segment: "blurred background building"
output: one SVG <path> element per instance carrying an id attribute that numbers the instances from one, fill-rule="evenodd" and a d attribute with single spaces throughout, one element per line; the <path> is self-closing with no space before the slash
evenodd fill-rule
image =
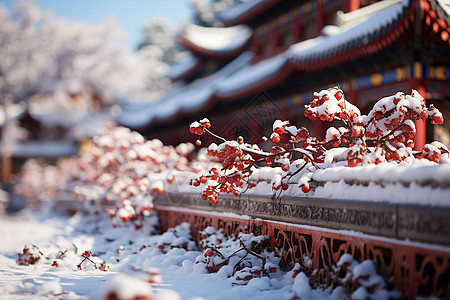
<path id="1" fill-rule="evenodd" d="M 450 116 L 450 47 L 449 43 L 450 5 L 448 1 L 436 0 L 389 0 L 379 1 L 357 0 L 302 0 L 298 1 L 266 0 L 246 0 L 209 13 L 197 13 L 191 24 L 186 25 L 175 39 L 189 52 L 181 62 L 172 66 L 167 74 L 173 83 L 170 90 L 156 103 L 122 103 L 122 112 L 117 119 L 119 123 L 140 131 L 149 137 L 156 137 L 170 144 L 196 140 L 195 136 L 189 135 L 188 126 L 192 121 L 207 117 L 213 122 L 213 129 L 229 139 L 242 135 L 247 141 L 258 143 L 263 135 L 270 135 L 271 125 L 275 119 L 287 119 L 296 125 L 306 126 L 316 136 L 323 137 L 328 124 L 321 121 L 311 122 L 303 116 L 304 105 L 311 100 L 315 91 L 338 85 L 344 90 L 347 100 L 359 106 L 365 114 L 373 103 L 383 97 L 402 91 L 409 95 L 413 88 L 441 110 L 447 120 Z M 421 148 L 426 141 L 438 140 L 449 146 L 449 121 L 440 126 L 428 126 L 423 122 L 417 122 L 416 147 Z"/>
<path id="2" fill-rule="evenodd" d="M 115 122 L 139 131 L 149 138 L 157 138 L 168 144 L 195 141 L 196 137 L 188 132 L 190 122 L 207 117 L 212 121 L 214 131 L 229 139 L 242 135 L 247 142 L 260 143 L 261 137 L 270 135 L 273 121 L 277 119 L 290 120 L 294 125 L 307 127 L 312 135 L 323 137 L 328 124 L 319 120 L 312 122 L 304 116 L 304 105 L 311 100 L 315 91 L 338 85 L 344 90 L 347 100 L 357 105 L 366 113 L 375 101 L 399 91 L 409 94 L 413 88 L 442 111 L 446 120 L 450 119 L 450 2 L 442 0 L 389 0 L 379 1 L 357 0 L 191 0 L 192 14 L 191 21 L 173 26 L 161 19 L 149 20 L 142 28 L 142 37 L 134 53 L 129 53 L 128 45 L 123 41 L 118 24 L 111 20 L 95 25 L 62 20 L 40 10 L 33 3 L 21 2 L 9 10 L 0 5 L 0 144 L 2 178 L 8 177 L 14 166 L 18 169 L 28 157 L 41 157 L 54 162 L 57 158 L 73 155 L 108 122 Z M 449 122 L 436 126 L 427 126 L 428 122 L 417 122 L 416 147 L 421 148 L 426 141 L 438 140 L 450 147 Z"/>

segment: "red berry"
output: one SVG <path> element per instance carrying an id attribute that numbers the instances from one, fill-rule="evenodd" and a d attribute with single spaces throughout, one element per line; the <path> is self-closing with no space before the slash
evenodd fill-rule
<path id="1" fill-rule="evenodd" d="M 199 135 L 203 134 L 204 130 L 203 127 L 197 127 L 195 130 L 195 134 Z"/>
<path id="2" fill-rule="evenodd" d="M 310 187 L 309 183 L 305 183 L 301 188 L 303 193 L 308 193 L 310 191 Z"/>
<path id="3" fill-rule="evenodd" d="M 216 168 L 212 168 L 211 171 L 213 174 L 218 175 L 219 174 L 219 170 Z"/>
<path id="4" fill-rule="evenodd" d="M 355 158 L 351 159 L 348 161 L 348 166 L 351 167 L 355 167 L 357 164 L 357 159 L 353 159 Z"/>
<path id="5" fill-rule="evenodd" d="M 214 253 L 212 250 L 208 249 L 204 254 L 205 257 L 212 257 Z"/>
<path id="6" fill-rule="evenodd" d="M 322 101 L 325 102 L 329 100 L 330 99 L 328 95 L 326 94 L 322 96 Z"/>
<path id="7" fill-rule="evenodd" d="M 283 134 L 285 131 L 283 127 L 279 127 L 275 128 L 274 132 L 275 132 L 279 135 Z"/>
<path id="8" fill-rule="evenodd" d="M 309 118 L 311 121 L 315 121 L 317 118 L 317 114 L 313 113 L 311 114 L 310 114 Z"/>
<path id="9" fill-rule="evenodd" d="M 91 257 L 92 253 L 90 251 L 86 251 L 81 255 L 88 258 Z"/>
<path id="10" fill-rule="evenodd" d="M 200 178 L 200 182 L 202 183 L 206 183 L 207 182 L 207 178 L 205 176 L 201 176 Z"/>
<path id="11" fill-rule="evenodd" d="M 439 125 L 443 124 L 443 120 L 444 121 L 442 116 L 437 116 L 439 117 L 433 117 L 433 118 L 434 123 L 441 124 Z"/>
<path id="12" fill-rule="evenodd" d="M 198 146 L 202 146 L 200 145 L 202 144 L 200 139 L 199 138 L 196 142 L 197 147 Z"/>
<path id="13" fill-rule="evenodd" d="M 279 143 L 281 139 L 279 135 L 273 135 L 272 137 L 272 141 L 275 143 Z"/>
<path id="14" fill-rule="evenodd" d="M 359 137 L 361 133 L 361 130 L 358 128 L 354 128 L 352 131 L 352 135 L 355 137 Z"/>
<path id="15" fill-rule="evenodd" d="M 306 138 L 308 135 L 308 131 L 305 129 L 303 128 L 299 130 L 297 134 L 298 137 L 301 138 Z"/>
<path id="16" fill-rule="evenodd" d="M 342 92 L 340 91 L 339 91 L 335 94 L 335 98 L 338 100 L 341 100 L 343 96 Z"/>
<path id="17" fill-rule="evenodd" d="M 434 160 L 439 160 L 441 156 L 441 154 L 437 152 L 434 152 L 432 156 Z"/>
<path id="18" fill-rule="evenodd" d="M 378 111 L 377 110 L 374 114 L 375 119 L 380 119 L 382 117 L 382 113 Z"/>

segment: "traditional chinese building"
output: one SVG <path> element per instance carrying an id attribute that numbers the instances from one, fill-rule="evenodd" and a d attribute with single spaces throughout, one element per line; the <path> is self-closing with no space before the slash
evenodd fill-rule
<path id="1" fill-rule="evenodd" d="M 232 139 L 241 134 L 248 142 L 259 142 L 262 135 L 270 135 L 272 122 L 276 119 L 288 119 L 295 125 L 308 127 L 313 135 L 323 136 L 328 124 L 321 121 L 311 122 L 303 116 L 304 104 L 309 102 L 314 91 L 338 85 L 344 90 L 347 99 L 361 108 L 364 114 L 379 99 L 399 91 L 410 94 L 412 89 L 418 90 L 428 103 L 433 103 L 443 112 L 446 122 L 441 126 L 427 126 L 427 122 L 417 122 L 416 146 L 421 147 L 428 140 L 439 140 L 449 146 L 450 92 L 450 2 L 440 0 L 386 0 L 377 2 L 366 0 L 302 0 L 298 1 L 280 0 L 248 0 L 216 14 L 215 27 L 203 27 L 192 24 L 184 28 L 177 40 L 192 52 L 190 57 L 181 63 L 172 67 L 168 75 L 174 82 L 173 88 L 159 103 L 124 106 L 118 122 L 138 130 L 150 137 L 157 137 L 170 144 L 196 140 L 195 136 L 189 134 L 188 126 L 192 121 L 207 117 L 212 121 L 214 131 Z"/>

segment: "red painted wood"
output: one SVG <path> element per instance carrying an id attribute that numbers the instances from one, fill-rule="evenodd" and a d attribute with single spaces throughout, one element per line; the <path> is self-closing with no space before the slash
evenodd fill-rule
<path id="1" fill-rule="evenodd" d="M 332 284 L 330 274 L 332 269 L 343 254 L 349 253 L 358 261 L 372 260 L 378 270 L 397 290 L 401 292 L 404 299 L 415 299 L 418 295 L 425 296 L 436 296 L 441 298 L 450 299 L 450 250 L 444 247 L 440 248 L 430 246 L 374 237 L 368 235 L 324 229 L 319 227 L 301 226 L 279 222 L 230 216 L 221 214 L 213 214 L 201 211 L 158 208 L 158 212 L 163 232 L 184 222 L 189 222 L 194 240 L 197 241 L 201 238 L 198 232 L 211 225 L 217 229 L 222 228 L 227 236 L 233 235 L 237 236 L 240 232 L 271 236 L 270 246 L 281 258 L 280 264 L 286 268 L 293 267 L 294 263 L 299 263 L 306 267 L 308 265 L 307 261 L 312 260 L 312 266 L 308 267 L 316 271 L 313 276 L 312 286 Z"/>

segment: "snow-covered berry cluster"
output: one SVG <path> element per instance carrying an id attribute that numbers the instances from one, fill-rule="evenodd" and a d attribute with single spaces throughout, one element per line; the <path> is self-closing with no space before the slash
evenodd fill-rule
<path id="1" fill-rule="evenodd" d="M 381 275 L 377 273 L 375 266 L 372 260 L 367 260 L 360 262 L 356 260 L 349 254 L 343 254 L 332 271 L 332 279 L 336 285 L 344 288 L 347 296 L 353 299 L 392 299 L 393 294 L 387 290 L 386 280 Z"/>
<path id="2" fill-rule="evenodd" d="M 191 252 L 195 247 L 195 242 L 193 242 L 191 238 L 190 227 L 189 223 L 185 222 L 173 228 L 172 228 L 162 234 L 155 246 L 159 249 L 164 253 L 166 253 L 170 250 L 174 248 L 181 248 Z"/>
<path id="3" fill-rule="evenodd" d="M 105 272 L 109 271 L 110 265 L 105 262 L 104 260 L 100 260 L 92 255 L 92 251 L 87 250 L 81 254 L 82 259 L 80 263 L 77 265 L 77 269 L 80 270 L 87 266 L 93 266 L 95 270 L 100 270 Z"/>
<path id="4" fill-rule="evenodd" d="M 268 241 L 271 236 L 256 236 L 252 233 L 241 233 L 237 236 L 224 237 L 223 229 L 216 230 L 214 227 L 207 227 L 201 232 L 201 239 L 198 244 L 203 248 L 203 253 L 197 257 L 195 261 L 194 272 L 201 273 L 207 272 L 210 273 L 220 273 L 232 278 L 234 284 L 245 284 L 254 278 L 265 276 L 279 272 L 279 258 L 275 256 L 274 252 L 270 251 Z"/>
<path id="5" fill-rule="evenodd" d="M 197 138 L 196 144 L 197 146 L 201 146 L 202 144 L 200 137 L 203 133 L 211 127 L 211 123 L 210 123 L 209 119 L 205 118 L 201 120 L 197 122 L 198 121 L 191 123 L 190 128 L 190 132 L 195 134 L 198 135 L 198 140 Z"/>
<path id="6" fill-rule="evenodd" d="M 263 151 L 256 145 L 245 144 L 242 137 L 230 141 L 216 135 L 209 130 L 211 124 L 208 119 L 208 129 L 200 122 L 191 123 L 191 132 L 198 134 L 209 133 L 223 142 L 218 145 L 212 143 L 208 148 L 208 155 L 220 164 L 210 169 L 208 173 L 191 182 L 193 186 L 203 188 L 202 199 L 216 204 L 221 193 L 238 195 L 244 191 L 255 186 L 252 177 L 263 162 L 265 167 L 278 168 L 282 171 L 273 173 L 271 184 L 273 192 L 287 190 L 292 182 L 297 184 L 305 194 L 311 191 L 311 182 L 315 170 L 344 164 L 349 167 L 361 165 L 386 163 L 403 164 L 411 164 L 417 159 L 425 159 L 438 163 L 450 163 L 450 152 L 446 146 L 438 142 L 427 144 L 419 150 L 414 143 L 416 132 L 416 123 L 430 118 L 432 124 L 440 124 L 444 122 L 442 114 L 432 104 L 427 108 L 423 97 L 414 89 L 410 96 L 400 92 L 377 101 L 367 115 L 363 115 L 357 107 L 346 100 L 344 93 L 338 86 L 329 89 L 314 93 L 314 98 L 305 108 L 305 116 L 313 121 L 319 119 L 326 122 L 337 121 L 342 123 L 342 127 L 328 127 L 324 140 L 313 137 L 305 127 L 296 127 L 288 121 L 274 120 L 270 139 L 275 144 L 269 152 Z M 263 141 L 269 140 L 263 137 Z"/>
<path id="7" fill-rule="evenodd" d="M 88 205 L 94 204 L 109 207 L 108 214 L 112 219 L 115 227 L 125 222 L 133 221 L 138 229 L 141 225 L 141 219 L 150 216 L 153 209 L 153 202 L 154 196 L 164 193 L 166 182 L 170 181 L 174 173 L 188 169 L 189 162 L 187 157 L 195 147 L 191 144 L 182 144 L 177 147 L 166 146 L 159 140 L 145 140 L 143 136 L 136 132 L 123 127 L 107 127 L 101 135 L 94 137 L 92 149 L 86 154 L 77 159 L 77 169 L 74 173 L 74 189 L 75 195 L 80 202 L 84 202 Z"/>
<path id="8" fill-rule="evenodd" d="M 19 252 L 17 261 L 19 265 L 29 265 L 34 264 L 42 258 L 40 257 L 44 255 L 43 254 L 39 249 L 38 247 L 32 244 L 29 244 L 25 245 L 23 250 L 21 254 Z"/>
<path id="9" fill-rule="evenodd" d="M 20 177 L 18 181 L 14 186 L 14 190 L 13 191 L 15 195 L 23 197 L 27 200 L 28 204 L 34 206 L 41 202 L 47 201 L 55 198 L 60 187 L 64 185 L 65 181 L 64 182 L 65 177 L 61 175 L 60 169 L 56 166 L 52 166 L 34 159 L 29 159 L 23 166 L 20 173 Z"/>
<path id="10" fill-rule="evenodd" d="M 216 205 L 218 202 L 217 196 L 222 193 L 232 194 L 236 196 L 245 189 L 250 188 L 255 184 L 249 182 L 248 178 L 252 175 L 253 171 L 252 166 L 254 162 L 254 158 L 243 150 L 243 148 L 252 147 L 251 145 L 245 144 L 243 138 L 239 137 L 236 141 L 224 141 L 219 145 L 212 143 L 207 150 L 207 155 L 214 161 L 220 164 L 209 169 L 209 173 L 191 181 L 190 184 L 195 187 L 205 187 L 204 191 L 201 196 L 201 200 L 205 200 Z M 208 130 L 211 126 L 210 122 L 204 123 L 200 122 L 191 123 L 191 129 L 198 124 L 197 129 Z M 254 151 L 261 151 L 257 146 L 252 146 Z M 209 126 L 207 128 L 203 124 Z"/>

